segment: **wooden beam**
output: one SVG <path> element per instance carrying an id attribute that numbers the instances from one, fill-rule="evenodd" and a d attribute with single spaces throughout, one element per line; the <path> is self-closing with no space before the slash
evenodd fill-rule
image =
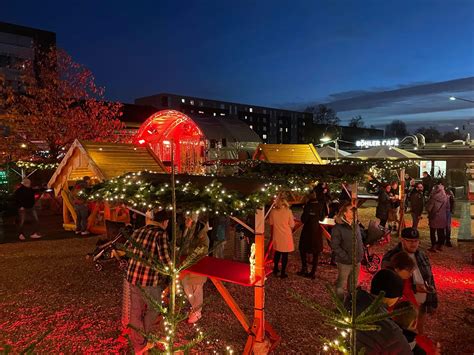
<path id="1" fill-rule="evenodd" d="M 210 278 L 214 285 L 238 320 L 246 332 L 249 333 L 250 327 L 248 319 L 243 312 L 229 292 L 220 280 L 216 278 L 210 277 Z"/>

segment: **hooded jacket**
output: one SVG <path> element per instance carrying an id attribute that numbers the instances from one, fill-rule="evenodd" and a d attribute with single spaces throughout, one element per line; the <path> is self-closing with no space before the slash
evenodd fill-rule
<path id="1" fill-rule="evenodd" d="M 331 247 L 336 256 L 336 262 L 339 263 L 348 265 L 352 264 L 352 226 L 350 225 L 344 220 L 339 217 L 335 218 L 336 225 L 332 228 L 331 235 Z M 362 260 L 364 253 L 363 248 L 363 244 L 359 225 L 356 225 L 356 261 L 359 262 Z"/>
<path id="2" fill-rule="evenodd" d="M 448 223 L 447 218 L 447 213 L 450 209 L 449 200 L 444 189 L 442 185 L 435 185 L 426 204 L 426 210 L 428 213 L 429 224 L 430 228 L 446 228 Z"/>

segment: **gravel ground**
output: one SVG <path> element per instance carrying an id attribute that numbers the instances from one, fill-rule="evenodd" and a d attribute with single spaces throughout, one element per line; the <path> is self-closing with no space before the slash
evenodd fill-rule
<path id="1" fill-rule="evenodd" d="M 122 275 L 115 263 L 111 261 L 101 273 L 95 271 L 91 262 L 85 259 L 85 255 L 93 250 L 97 237 L 82 239 L 43 240 L 0 245 L 0 342 L 11 344 L 17 352 L 36 340 L 44 332 L 52 330 L 35 348 L 39 353 L 95 353 L 128 352 L 127 346 L 120 334 Z M 306 280 L 295 275 L 300 263 L 295 252 L 290 258 L 289 268 L 290 278 L 283 280 L 270 276 L 266 285 L 266 318 L 283 339 L 275 352 L 281 354 L 295 353 L 306 354 L 320 353 L 322 336 L 331 338 L 335 334 L 333 329 L 324 325 L 320 315 L 306 308 L 291 298 L 288 291 L 293 290 L 332 308 L 324 285 L 335 281 L 336 269 L 328 265 L 320 265 L 317 280 Z M 471 263 L 472 244 L 464 244 L 430 256 L 440 298 L 440 306 L 435 315 L 428 319 L 426 328 L 429 335 L 442 344 L 444 354 L 472 354 L 474 350 L 473 325 L 474 268 Z M 223 350 L 228 344 L 240 354 L 246 341 L 246 334 L 211 283 L 207 282 L 205 286 L 205 302 L 202 320 L 199 325 L 208 335 L 209 344 L 205 343 L 200 346 L 199 353 L 210 353 L 214 350 Z M 227 283 L 228 289 L 246 314 L 251 318 L 253 303 L 253 289 Z M 421 223 L 422 248 L 426 249 L 428 245 L 428 232 L 425 218 Z M 360 213 L 362 221 L 366 221 L 374 212 L 373 208 L 361 208 Z M 366 287 L 370 279 L 370 275 L 362 273 L 362 282 Z M 184 324 L 182 334 L 192 334 L 192 327 Z M 389 246 L 373 248 L 376 252 L 383 253 Z M 398 241 L 393 238 L 391 245 Z"/>

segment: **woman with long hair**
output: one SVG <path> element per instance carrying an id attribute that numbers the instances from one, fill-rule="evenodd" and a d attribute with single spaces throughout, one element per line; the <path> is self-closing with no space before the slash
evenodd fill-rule
<path id="1" fill-rule="evenodd" d="M 285 278 L 289 276 L 286 273 L 286 269 L 288 261 L 288 254 L 294 250 L 293 233 L 293 229 L 295 225 L 294 217 L 287 201 L 283 198 L 278 198 L 275 204 L 275 206 L 270 213 L 269 219 L 269 223 L 271 227 L 271 235 L 273 240 L 274 258 L 274 267 L 273 274 L 277 276 L 280 271 L 278 266 L 281 258 L 281 272 L 280 277 Z"/>

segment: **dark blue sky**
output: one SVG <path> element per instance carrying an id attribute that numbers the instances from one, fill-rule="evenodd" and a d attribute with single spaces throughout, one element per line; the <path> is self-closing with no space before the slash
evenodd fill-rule
<path id="1" fill-rule="evenodd" d="M 91 68 L 100 84 L 105 85 L 108 98 L 131 102 L 134 98 L 161 92 L 169 92 L 270 106 L 301 107 L 313 102 L 330 102 L 340 97 L 357 96 L 366 92 L 380 92 L 418 83 L 431 83 L 474 76 L 474 0 L 351 1 L 347 0 L 308 1 L 197 1 L 31 1 L 23 0 L 2 5 L 0 20 L 57 32 L 58 44 L 69 52 L 75 59 Z"/>

